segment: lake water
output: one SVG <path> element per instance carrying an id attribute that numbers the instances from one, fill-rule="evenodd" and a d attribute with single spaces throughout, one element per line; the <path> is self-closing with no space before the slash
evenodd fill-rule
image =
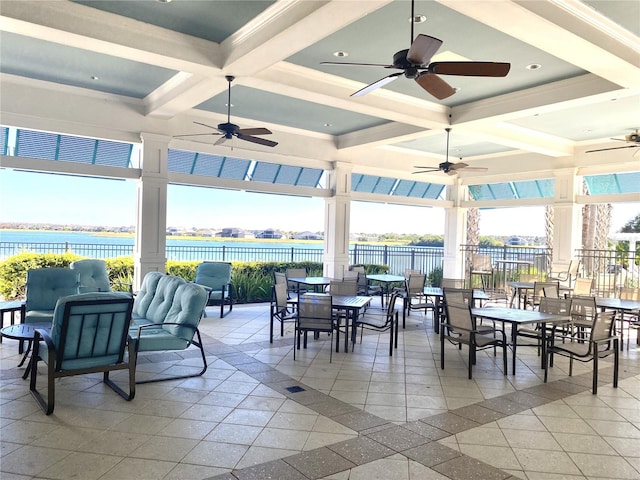
<path id="1" fill-rule="evenodd" d="M 124 236 L 110 235 L 106 233 L 82 232 L 39 231 L 33 230 L 0 230 L 0 242 L 39 243 L 60 243 L 95 244 L 134 245 L 134 236 Z M 270 248 L 290 248 L 323 249 L 323 242 L 271 241 L 253 241 L 249 242 L 235 241 L 226 241 L 218 237 L 214 240 L 178 239 L 167 236 L 167 246 L 201 246 L 220 247 L 224 246 L 231 247 Z"/>

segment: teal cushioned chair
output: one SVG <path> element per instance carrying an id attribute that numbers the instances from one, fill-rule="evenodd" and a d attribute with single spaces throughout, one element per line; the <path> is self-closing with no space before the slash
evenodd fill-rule
<path id="1" fill-rule="evenodd" d="M 67 268 L 41 268 L 39 269 L 32 269 L 27 272 L 25 295 L 26 297 L 23 314 L 21 318 L 23 323 L 47 322 L 52 322 L 56 303 L 60 297 L 78 294 L 78 273 Z"/>
<path id="2" fill-rule="evenodd" d="M 207 363 L 198 326 L 208 299 L 208 294 L 205 288 L 177 277 L 167 275 L 157 272 L 150 272 L 144 278 L 142 287 L 135 299 L 132 314 L 133 318 L 130 333 L 137 357 L 138 352 L 169 351 L 183 350 L 193 345 L 199 348 L 203 364 L 202 370 L 196 373 L 174 376 L 164 376 L 143 380 L 136 383 L 147 383 L 168 380 L 194 377 L 202 375 L 207 370 Z"/>
<path id="3" fill-rule="evenodd" d="M 112 283 L 109 278 L 106 261 L 99 259 L 83 259 L 71 263 L 69 267 L 78 274 L 78 293 L 99 292 L 108 292 L 112 291 Z M 112 282 L 116 286 L 122 287 L 115 290 L 121 290 L 133 293 L 132 285 L 130 283 L 118 282 Z"/>
<path id="4" fill-rule="evenodd" d="M 85 259 L 73 262 L 69 265 L 70 269 L 76 272 L 78 276 L 78 293 L 101 292 L 110 292 L 111 290 L 106 263 L 105 261 L 97 259 Z"/>
<path id="5" fill-rule="evenodd" d="M 63 377 L 100 372 L 103 373 L 103 382 L 128 401 L 135 397 L 135 354 L 128 334 L 133 303 L 133 298 L 125 293 L 100 293 L 79 294 L 63 297 L 57 301 L 50 333 L 43 329 L 35 329 L 31 370 L 30 391 L 44 412 L 48 415 L 53 412 L 55 399 L 55 379 Z M 38 361 L 43 361 L 47 367 L 47 401 L 36 388 Z M 118 370 L 129 370 L 129 393 L 127 393 L 109 378 L 109 372 Z M 125 346 L 129 345 L 128 355 L 125 355 Z"/>
<path id="6" fill-rule="evenodd" d="M 233 305 L 233 287 L 231 282 L 232 268 L 231 263 L 225 262 L 204 262 L 198 265 L 196 273 L 195 283 L 204 286 L 209 294 L 207 305 L 220 305 L 220 318 L 222 318 L 228 313 L 232 311 Z M 229 307 L 226 313 L 224 311 L 225 304 Z"/>

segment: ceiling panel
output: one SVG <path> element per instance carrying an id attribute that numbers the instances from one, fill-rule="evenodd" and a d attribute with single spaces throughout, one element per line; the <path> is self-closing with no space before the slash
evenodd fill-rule
<path id="1" fill-rule="evenodd" d="M 607 0 L 583 0 L 583 2 L 608 18 L 631 32 L 636 36 L 640 36 L 640 2 L 637 0 L 617 1 Z"/>
<path id="2" fill-rule="evenodd" d="M 522 118 L 511 122 L 516 125 L 556 136 L 564 137 L 576 141 L 582 141 L 594 138 L 621 137 L 640 128 L 640 95 L 609 100 L 601 103 L 574 107 L 552 112 L 545 112 Z"/>
<path id="3" fill-rule="evenodd" d="M 553 56 L 462 15 L 436 2 L 416 1 L 415 14 L 425 14 L 427 21 L 414 27 L 414 35 L 421 34 L 429 35 L 443 40 L 443 44 L 433 59 L 461 60 L 511 62 L 511 70 L 506 78 L 495 78 L 442 76 L 446 81 L 460 91 L 443 101 L 438 101 L 425 92 L 412 80 L 402 77 L 383 88 L 437 102 L 451 106 L 579 75 L 584 71 Z M 409 18 L 411 10 L 409 1 L 396 1 L 316 43 L 288 58 L 290 62 L 368 84 L 397 71 L 374 67 L 319 65 L 324 61 L 342 61 L 364 63 L 391 64 L 396 51 L 409 48 L 411 43 Z M 332 53 L 345 50 L 350 56 L 341 59 L 336 57 Z M 527 70 L 526 66 L 535 63 L 543 66 L 537 70 Z"/>
<path id="4" fill-rule="evenodd" d="M 339 135 L 370 127 L 388 123 L 386 120 L 345 110 L 330 107 L 316 103 L 300 100 L 239 85 L 234 85 L 231 91 L 231 121 L 236 117 L 254 119 L 258 121 L 273 123 L 328 134 Z M 223 114 L 227 114 L 227 93 L 226 91 L 195 107 L 202 110 Z"/>
<path id="5" fill-rule="evenodd" d="M 110 93 L 138 98 L 143 98 L 153 91 L 178 72 L 172 70 L 72 47 L 6 32 L 0 32 L 0 72 Z"/>
<path id="6" fill-rule="evenodd" d="M 167 3 L 150 0 L 74 0 L 74 2 L 154 25 L 219 43 L 244 25 L 249 19 L 253 18 L 272 5 L 275 1 L 225 0 L 206 1 L 202 0 L 178 0 Z"/>
<path id="7" fill-rule="evenodd" d="M 457 133 L 453 129 L 450 135 L 449 156 L 453 159 L 461 157 L 465 158 L 474 156 L 504 152 L 512 149 L 501 145 L 487 142 L 466 133 Z M 445 156 L 447 141 L 445 132 L 441 132 L 430 136 L 407 141 L 394 144 L 393 146 L 399 147 Z"/>

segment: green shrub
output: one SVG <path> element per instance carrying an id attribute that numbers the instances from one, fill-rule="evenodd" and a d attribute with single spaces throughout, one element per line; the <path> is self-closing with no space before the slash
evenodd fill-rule
<path id="1" fill-rule="evenodd" d="M 306 268 L 310 276 L 323 276 L 323 264 L 316 262 L 232 262 L 232 282 L 234 286 L 234 299 L 236 303 L 270 302 L 274 271 L 283 272 L 288 268 Z M 24 298 L 24 288 L 26 281 L 26 273 L 29 269 L 49 267 L 67 267 L 71 262 L 83 258 L 74 254 L 51 254 L 21 253 L 0 262 L 0 295 L 7 300 Z M 133 281 L 134 265 L 132 257 L 118 257 L 105 260 L 111 284 L 113 290 L 126 290 Z M 166 262 L 166 273 L 183 278 L 188 281 L 194 281 L 199 261 L 177 261 L 171 260 Z M 388 267 L 383 265 L 364 265 L 368 274 L 388 272 Z"/>
<path id="2" fill-rule="evenodd" d="M 439 287 L 442 285 L 443 271 L 442 267 L 437 267 L 432 269 L 430 273 L 428 274 L 426 283 L 431 286 L 435 287 Z"/>

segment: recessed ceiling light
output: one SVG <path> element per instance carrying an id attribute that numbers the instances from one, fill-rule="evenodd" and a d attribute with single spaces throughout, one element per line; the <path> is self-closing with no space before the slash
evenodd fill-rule
<path id="1" fill-rule="evenodd" d="M 426 20 L 426 16 L 421 14 L 417 14 L 412 17 L 409 17 L 408 20 L 410 23 L 413 19 L 413 23 L 417 24 L 424 23 Z"/>
<path id="2" fill-rule="evenodd" d="M 339 57 L 348 57 L 348 52 L 344 51 L 337 51 L 333 53 L 334 56 Z"/>
<path id="3" fill-rule="evenodd" d="M 461 89 L 461 87 L 453 87 L 455 91 L 455 92 L 459 92 Z"/>
<path id="4" fill-rule="evenodd" d="M 94 75 L 90 77 L 92 78 L 91 79 L 95 81 L 99 80 L 99 77 Z"/>
<path id="5" fill-rule="evenodd" d="M 234 106 L 234 104 L 230 104 L 230 105 L 227 103 L 225 103 L 225 107 L 229 107 L 233 108 Z"/>
<path id="6" fill-rule="evenodd" d="M 330 123 L 324 123 L 324 127 L 330 127 L 333 125 Z"/>
<path id="7" fill-rule="evenodd" d="M 155 0 L 159 3 L 169 3 L 173 0 Z"/>
<path id="8" fill-rule="evenodd" d="M 540 64 L 534 63 L 526 66 L 525 68 L 531 70 L 536 70 L 541 68 L 543 66 Z"/>

